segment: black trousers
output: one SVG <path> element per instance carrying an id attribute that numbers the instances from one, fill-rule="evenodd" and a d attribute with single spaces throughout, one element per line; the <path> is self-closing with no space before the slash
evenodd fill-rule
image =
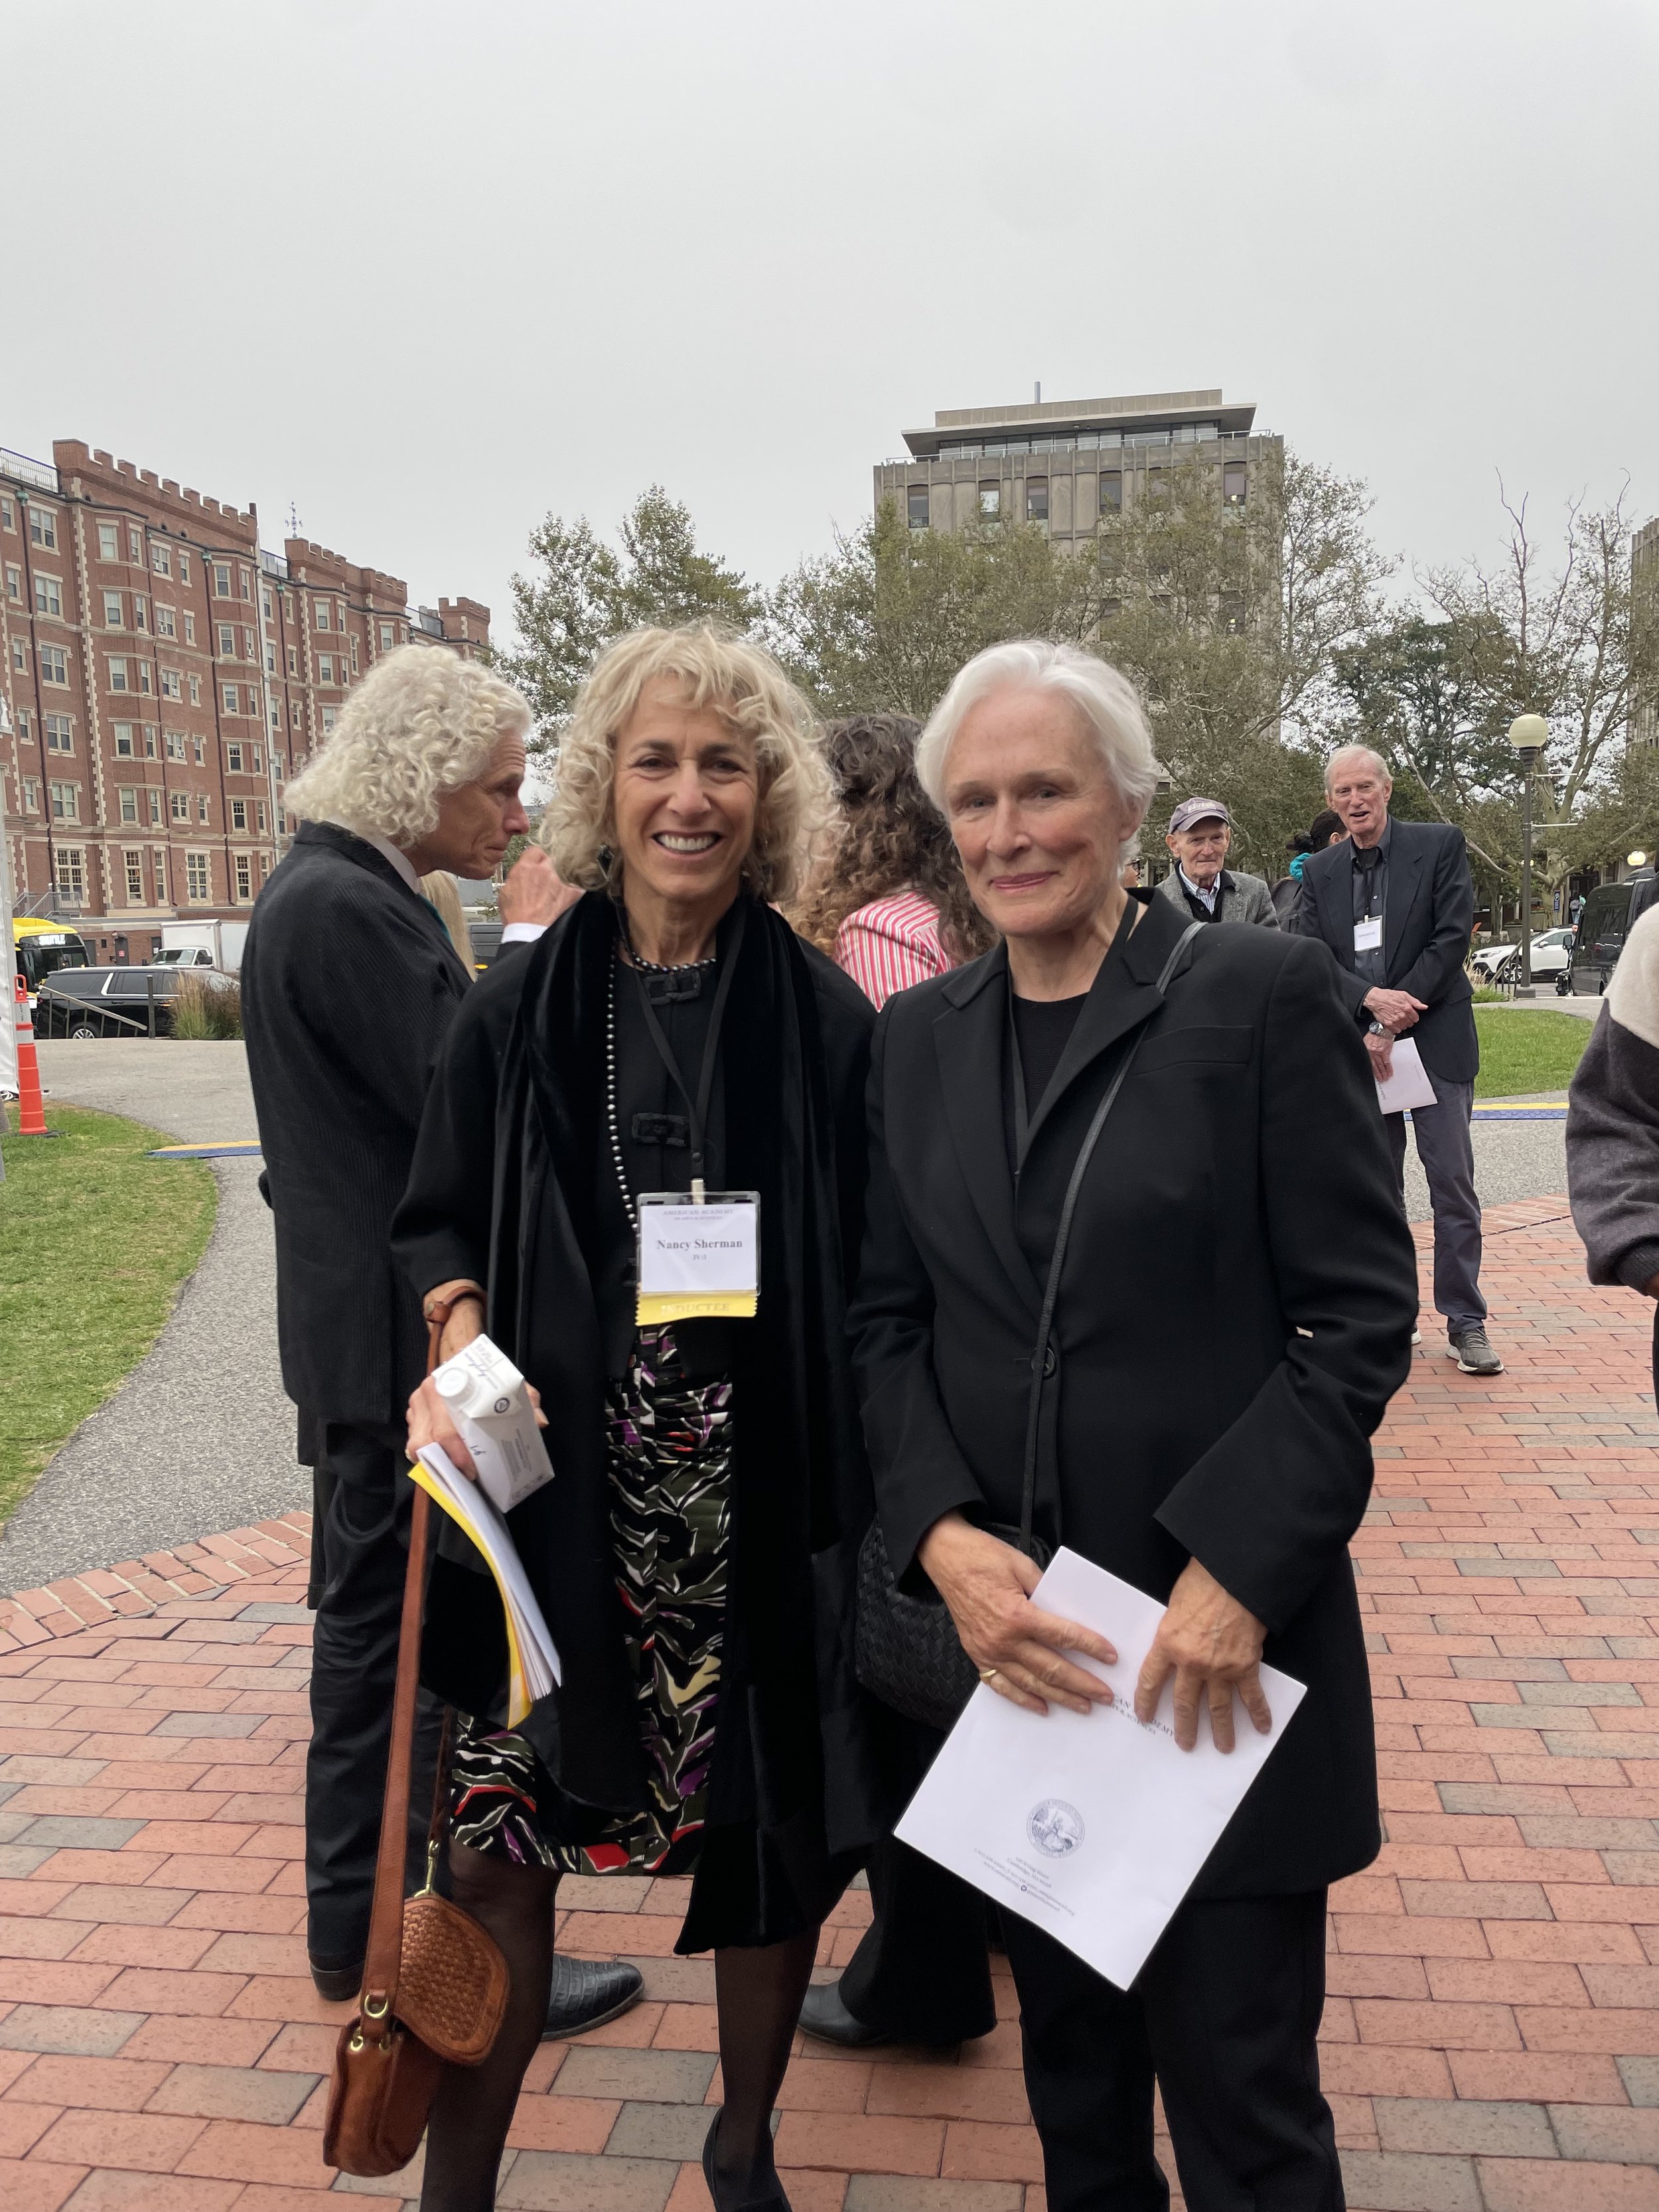
<path id="1" fill-rule="evenodd" d="M 839 1982 L 842 2001 L 860 2020 L 901 2040 L 948 2045 L 988 2034 L 997 2021 L 987 1943 L 986 1901 L 982 1894 L 938 1864 L 890 1837 L 874 1848 L 867 1868 L 875 1917 Z"/>
<path id="2" fill-rule="evenodd" d="M 1180 1910 L 1130 1991 L 1120 1991 L 1030 1923 L 1005 1913 L 1007 1948 L 1021 2002 L 1026 2091 L 1043 2146 L 1049 2212 L 1167 2212 L 1170 2189 L 1153 2154 L 1153 2084 L 1161 2090 L 1188 2212 L 1341 2212 L 1345 2202 L 1331 2113 L 1320 2091 L 1316 2040 L 1325 1994 L 1325 1891 L 1279 1898 L 1189 1902 Z"/>
<path id="3" fill-rule="evenodd" d="M 367 1943 L 389 1741 L 413 1486 L 406 1476 L 402 1427 L 368 1428 L 330 1423 L 319 1430 L 317 1494 L 325 1504 L 310 1692 L 313 1728 L 306 1778 L 306 1864 L 309 1954 L 319 1962 L 346 1966 L 362 1960 Z M 429 1815 L 441 1709 L 423 1696 L 417 1724 L 410 1819 L 411 1865 L 420 1864 Z"/>

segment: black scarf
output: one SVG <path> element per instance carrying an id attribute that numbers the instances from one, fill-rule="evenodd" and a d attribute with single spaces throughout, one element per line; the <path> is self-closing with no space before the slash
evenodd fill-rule
<path id="1" fill-rule="evenodd" d="M 802 944 L 779 915 L 755 899 L 742 936 L 720 1045 L 726 1104 L 726 1184 L 760 1193 L 761 1277 L 757 1318 L 733 1326 L 733 1553 L 720 1713 L 723 1735 L 753 1743 L 755 1808 L 768 1826 L 821 1801 L 823 1759 L 819 1733 L 802 1723 L 815 1712 L 844 1748 L 857 1698 L 843 1661 L 850 1644 L 850 1557 L 872 1508 L 846 1342 L 844 1237 L 861 1193 L 844 1190 L 815 986 Z M 594 1182 L 605 1110 L 606 1006 L 617 925 L 608 897 L 592 892 L 525 958 L 532 964 L 499 1074 L 489 1286 L 492 1334 L 532 1377 L 580 1374 L 580 1407 L 550 1408 L 556 1469 L 562 1412 L 586 1428 L 602 1416 L 603 1361 L 591 1278 L 602 1227 Z M 595 1803 L 617 1803 L 617 1749 L 602 1741 L 623 1718 L 625 1698 L 618 1607 L 615 1659 L 587 1715 L 559 1700 L 563 1786 Z M 561 1571 L 536 1536 L 552 1539 L 555 1482 L 514 1515 L 514 1536 L 535 1583 Z M 606 1500 L 598 1498 L 583 1518 L 577 1549 L 591 1555 L 605 1543 Z M 743 1800 L 750 1789 L 716 1765 L 716 1795 Z M 732 1698 L 746 1698 L 746 1729 L 727 1727 Z M 573 1243 L 585 1265 L 558 1264 Z"/>

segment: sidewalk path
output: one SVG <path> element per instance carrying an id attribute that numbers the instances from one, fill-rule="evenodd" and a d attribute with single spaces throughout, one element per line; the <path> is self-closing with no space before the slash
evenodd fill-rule
<path id="1" fill-rule="evenodd" d="M 1659 1450 L 1647 1373 L 1650 1310 L 1631 1293 L 1590 1291 L 1562 1200 L 1542 1198 L 1488 1216 L 1489 1285 L 1510 1372 L 1482 1383 L 1425 1347 L 1378 1441 L 1376 1503 L 1353 1548 L 1372 1649 L 1389 1841 L 1376 1866 L 1334 1893 L 1323 2075 L 1336 2110 L 1352 2212 L 1659 2212 Z M 419 2174 L 359 2184 L 331 2176 L 319 2161 L 322 2093 L 341 2008 L 319 2004 L 305 1974 L 299 1832 L 307 1624 L 301 1514 L 37 1591 L 0 1617 L 0 2203 L 22 2212 L 307 2212 L 329 2187 L 396 2204 Z M 619 1878 L 563 1885 L 560 1941 L 573 1951 L 634 1956 L 647 1973 L 647 2001 L 607 2030 L 539 2051 L 521 2100 L 499 2203 L 534 2212 L 703 2212 L 696 2157 L 719 2085 L 710 1962 L 672 1957 L 684 1885 Z M 778 2148 L 796 2212 L 1046 2212 L 1006 1975 L 997 2033 L 959 2053 L 800 2051 L 787 2080 Z M 868 1906 L 852 1893 L 823 1936 L 825 1973 L 849 1954 Z"/>
<path id="2" fill-rule="evenodd" d="M 210 1160 L 219 1188 L 217 1218 L 206 1251 L 152 1351 L 51 1462 L 0 1537 L 0 1591 L 44 1584 L 53 1578 L 288 1510 L 309 1498 L 309 1478 L 295 1462 L 295 1413 L 282 1389 L 276 1353 L 274 1247 L 269 1211 L 258 1195 L 257 1158 Z M 258 1136 L 241 1043 L 125 1040 L 46 1042 L 39 1048 L 49 1098 L 122 1115 L 185 1140 Z"/>

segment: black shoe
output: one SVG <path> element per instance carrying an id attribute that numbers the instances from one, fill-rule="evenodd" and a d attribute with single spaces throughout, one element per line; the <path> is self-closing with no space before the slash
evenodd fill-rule
<path id="1" fill-rule="evenodd" d="M 642 1975 L 637 1968 L 626 1963 L 572 1958 L 555 1952 L 552 1961 L 552 1975 L 544 2038 L 566 2038 L 594 2028 L 623 2014 L 638 2001 L 642 1990 Z"/>
<path id="2" fill-rule="evenodd" d="M 362 1988 L 364 1964 L 361 1960 L 350 1965 L 339 1965 L 309 1956 L 308 1962 L 314 1985 L 319 1996 L 329 2002 L 350 2002 L 357 1996 Z"/>
<path id="3" fill-rule="evenodd" d="M 1477 1326 L 1449 1339 L 1449 1355 L 1455 1360 L 1462 1372 L 1486 1376 L 1495 1376 L 1503 1372 L 1503 1363 L 1490 1344 L 1484 1327 Z"/>
<path id="4" fill-rule="evenodd" d="M 894 2039 L 887 2033 L 860 2021 L 844 2003 L 838 1981 L 809 1985 L 799 2015 L 799 2027 L 806 2034 L 850 2050 L 885 2045 Z"/>
<path id="5" fill-rule="evenodd" d="M 763 2184 L 763 2193 L 758 2196 L 732 2194 L 734 2185 L 727 2184 L 724 2190 L 717 2178 L 714 2154 L 721 2114 L 717 2111 L 706 2138 L 702 2154 L 702 2167 L 708 2192 L 716 2212 L 793 2212 L 789 2202 L 775 2172 L 769 2185 Z"/>

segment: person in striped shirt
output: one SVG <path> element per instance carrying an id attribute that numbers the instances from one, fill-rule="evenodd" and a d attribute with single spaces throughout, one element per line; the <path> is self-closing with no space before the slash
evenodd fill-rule
<path id="1" fill-rule="evenodd" d="M 895 993 L 942 973 L 988 950 L 994 939 L 969 899 L 945 819 L 926 798 L 914 772 L 914 751 L 921 725 L 907 716 L 868 714 L 851 717 L 828 726 L 825 747 L 841 811 L 831 848 L 794 920 L 801 933 L 830 956 L 879 1008 Z"/>

